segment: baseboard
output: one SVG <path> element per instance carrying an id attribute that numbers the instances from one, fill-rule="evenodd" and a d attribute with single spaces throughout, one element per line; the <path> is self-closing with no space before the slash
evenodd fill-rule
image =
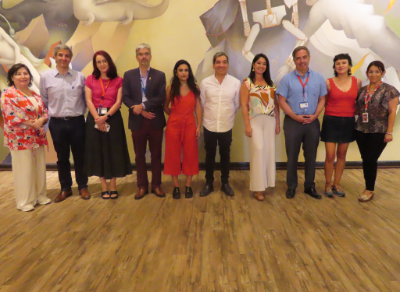
<path id="1" fill-rule="evenodd" d="M 383 161 L 378 163 L 378 168 L 400 168 L 400 161 Z M 233 170 L 249 170 L 249 162 L 231 162 L 230 169 Z M 362 161 L 347 161 L 346 164 L 346 168 L 351 169 L 362 169 Z M 279 170 L 285 170 L 287 167 L 287 162 L 277 162 L 275 167 Z M 57 163 L 48 163 L 45 168 L 49 171 L 53 171 L 57 170 Z M 0 164 L 0 171 L 7 171 L 11 170 L 11 164 Z M 316 162 L 316 169 L 324 169 L 324 162 Z M 300 169 L 304 168 L 304 162 L 298 162 L 298 168 Z M 200 170 L 205 170 L 205 163 L 200 163 L 199 166 Z M 220 163 L 215 163 L 215 170 L 221 170 Z M 132 164 L 133 169 L 136 170 L 136 164 Z M 150 169 L 150 164 L 147 164 L 148 169 Z M 71 166 L 73 170 L 73 165 L 71 165 Z"/>

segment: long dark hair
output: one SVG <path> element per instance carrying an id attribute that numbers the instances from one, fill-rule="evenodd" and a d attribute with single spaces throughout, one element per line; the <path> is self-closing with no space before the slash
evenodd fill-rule
<path id="1" fill-rule="evenodd" d="M 255 78 L 255 71 L 253 71 L 253 66 L 260 58 L 264 58 L 266 61 L 266 69 L 263 75 L 264 80 L 265 80 L 270 87 L 274 86 L 274 84 L 271 78 L 270 73 L 270 68 L 269 61 L 266 55 L 265 55 L 261 53 L 255 56 L 252 62 L 251 70 L 249 76 L 248 76 L 253 82 L 254 84 Z"/>
<path id="2" fill-rule="evenodd" d="M 111 80 L 116 78 L 118 76 L 116 67 L 112 59 L 108 53 L 104 51 L 98 51 L 94 54 L 93 59 L 93 67 L 94 69 L 92 75 L 94 75 L 95 79 L 99 79 L 101 75 L 101 73 L 99 69 L 97 67 L 96 61 L 96 57 L 100 55 L 104 57 L 108 63 L 109 68 L 107 72 L 107 77 L 111 79 Z"/>
<path id="3" fill-rule="evenodd" d="M 170 93 L 172 98 L 171 101 L 173 104 L 176 97 L 179 103 L 180 95 L 180 88 L 181 84 L 179 79 L 177 75 L 177 71 L 180 65 L 184 64 L 188 66 L 189 74 L 187 81 L 187 84 L 190 90 L 194 93 L 195 97 L 199 97 L 200 95 L 200 91 L 196 85 L 196 79 L 194 78 L 190 64 L 185 60 L 179 60 L 175 65 L 173 71 L 173 76 L 171 79 L 171 89 Z"/>
<path id="4" fill-rule="evenodd" d="M 349 54 L 339 54 L 334 57 L 333 64 L 334 73 L 335 77 L 338 77 L 338 74 L 335 69 L 335 65 L 336 61 L 341 60 L 348 60 L 348 63 L 350 67 L 352 67 L 352 60 Z M 350 69 L 349 67 L 348 74 L 349 76 L 352 75 L 351 68 Z"/>

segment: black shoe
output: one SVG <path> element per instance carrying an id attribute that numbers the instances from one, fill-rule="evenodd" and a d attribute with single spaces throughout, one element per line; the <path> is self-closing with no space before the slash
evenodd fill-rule
<path id="1" fill-rule="evenodd" d="M 234 196 L 234 192 L 233 190 L 227 182 L 226 184 L 222 184 L 221 189 L 221 191 L 225 193 L 228 196 Z"/>
<path id="2" fill-rule="evenodd" d="M 193 191 L 191 187 L 187 187 L 186 185 L 185 192 L 185 198 L 192 198 L 193 196 Z"/>
<path id="3" fill-rule="evenodd" d="M 287 189 L 286 194 L 286 198 L 291 199 L 295 197 L 295 193 L 296 193 L 295 189 Z"/>
<path id="4" fill-rule="evenodd" d="M 104 199 L 110 199 L 110 195 L 109 191 L 103 191 L 105 192 L 101 192 L 101 198 Z"/>
<path id="5" fill-rule="evenodd" d="M 316 191 L 315 187 L 311 187 L 306 189 L 305 188 L 304 193 L 305 193 L 316 199 L 320 199 L 323 197 Z"/>
<path id="6" fill-rule="evenodd" d="M 213 185 L 211 184 L 206 184 L 200 193 L 200 197 L 203 197 L 207 196 L 214 191 Z"/>
<path id="7" fill-rule="evenodd" d="M 180 191 L 179 187 L 174 187 L 173 194 L 173 198 L 176 199 L 180 199 L 181 197 Z"/>

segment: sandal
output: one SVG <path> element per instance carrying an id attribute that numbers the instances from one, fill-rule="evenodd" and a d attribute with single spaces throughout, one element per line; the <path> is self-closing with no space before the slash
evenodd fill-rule
<path id="1" fill-rule="evenodd" d="M 364 190 L 364 193 L 358 197 L 358 201 L 361 202 L 367 202 L 372 200 L 375 194 L 373 191 Z M 368 197 L 368 192 L 371 195 L 369 196 Z"/>
<path id="2" fill-rule="evenodd" d="M 263 201 L 265 198 L 262 192 L 256 192 L 255 191 L 254 196 L 256 199 L 256 200 L 261 201 Z"/>
<path id="3" fill-rule="evenodd" d="M 332 186 L 330 184 L 326 184 L 325 187 L 325 193 L 326 197 L 332 198 L 333 196 Z"/>
<path id="4" fill-rule="evenodd" d="M 340 197 L 345 197 L 345 192 L 342 190 L 340 185 L 338 184 L 339 185 L 334 185 L 332 186 L 332 190 L 334 194 Z"/>
<path id="5" fill-rule="evenodd" d="M 110 199 L 110 193 L 107 191 L 103 191 L 105 192 L 101 192 L 101 198 L 104 199 Z"/>
<path id="6" fill-rule="evenodd" d="M 118 191 L 110 191 L 110 198 L 113 199 L 117 199 L 119 196 Z"/>

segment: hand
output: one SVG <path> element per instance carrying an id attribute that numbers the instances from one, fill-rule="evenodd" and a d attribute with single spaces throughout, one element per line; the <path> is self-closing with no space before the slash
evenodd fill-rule
<path id="1" fill-rule="evenodd" d="M 305 124 L 307 122 L 308 116 L 304 115 L 296 115 L 292 118 L 296 121 L 300 123 Z"/>
<path id="2" fill-rule="evenodd" d="M 245 126 L 245 135 L 250 138 L 252 137 L 252 129 L 250 125 L 249 126 Z"/>
<path id="3" fill-rule="evenodd" d="M 196 130 L 196 139 L 198 139 L 200 137 L 201 131 L 200 127 L 197 127 Z"/>
<path id="4" fill-rule="evenodd" d="M 143 110 L 143 106 L 141 103 L 140 105 L 136 105 L 132 106 L 133 112 L 134 114 L 139 115 L 140 115 Z"/>
<path id="5" fill-rule="evenodd" d="M 304 124 L 309 124 L 313 122 L 317 117 L 316 115 L 305 115 L 303 116 L 305 120 L 303 123 Z"/>
<path id="6" fill-rule="evenodd" d="M 384 142 L 387 143 L 391 142 L 392 140 L 393 142 L 393 136 L 388 134 L 385 134 Z"/>
<path id="7" fill-rule="evenodd" d="M 148 112 L 144 110 L 142 110 L 141 113 L 144 118 L 149 119 L 150 119 L 150 120 L 155 118 L 155 114 L 151 112 Z"/>
<path id="8" fill-rule="evenodd" d="M 102 123 L 104 124 L 99 124 L 98 127 L 99 130 L 103 132 L 107 132 L 107 128 L 106 127 L 107 123 Z"/>
<path id="9" fill-rule="evenodd" d="M 45 120 L 43 118 L 39 118 L 39 119 L 32 120 L 31 127 L 33 127 L 35 129 L 39 130 L 43 125 Z"/>
<path id="10" fill-rule="evenodd" d="M 45 136 L 46 131 L 45 131 L 44 127 L 43 127 L 39 129 L 39 136 Z"/>
<path id="11" fill-rule="evenodd" d="M 280 123 L 276 123 L 275 134 L 276 135 L 278 135 L 280 132 Z"/>
<path id="12" fill-rule="evenodd" d="M 104 116 L 99 116 L 96 118 L 95 119 L 95 123 L 98 125 L 104 124 L 108 118 L 106 115 L 102 115 Z"/>

